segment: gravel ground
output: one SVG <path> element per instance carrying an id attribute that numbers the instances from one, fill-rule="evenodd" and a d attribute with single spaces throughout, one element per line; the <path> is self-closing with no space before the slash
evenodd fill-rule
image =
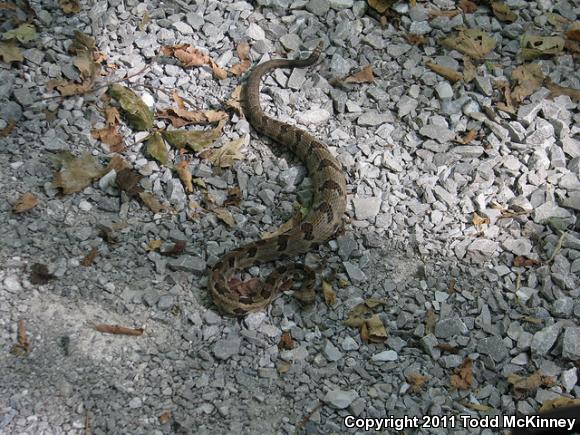
<path id="1" fill-rule="evenodd" d="M 111 1 L 82 2 L 79 13 L 64 16 L 57 3 L 31 1 L 38 38 L 21 44 L 25 61 L 0 65 L 0 130 L 15 122 L 16 128 L 0 141 L 0 434 L 343 433 L 343 417 L 528 415 L 557 398 L 580 398 L 577 369 L 580 358 L 580 222 L 580 155 L 578 103 L 565 94 L 552 99 L 546 87 L 535 91 L 510 115 L 495 109 L 501 93 L 498 85 L 518 64 L 519 37 L 525 32 L 551 35 L 550 12 L 575 21 L 580 8 L 571 1 L 506 1 L 520 17 L 513 24 L 500 23 L 484 5 L 466 15 L 429 17 L 429 9 L 453 9 L 455 1 L 433 0 L 410 10 L 406 2 L 395 4 L 399 26 L 381 24 L 366 13 L 366 2 L 349 0 L 289 0 L 165 2 Z M 104 125 L 98 92 L 59 100 L 46 86 L 50 78 L 79 78 L 68 49 L 76 29 L 94 36 L 107 62 L 118 67 L 100 82 L 135 74 L 128 85 L 161 108 L 172 104 L 166 90 L 177 89 L 200 109 L 220 109 L 239 82 L 237 76 L 217 81 L 208 67 L 185 69 L 170 60 L 156 58 L 162 45 L 187 43 L 206 50 L 224 68 L 237 63 L 236 45 L 247 39 L 255 62 L 274 56 L 299 56 L 324 39 L 324 59 L 311 70 L 279 71 L 264 80 L 263 99 L 269 114 L 300 125 L 326 141 L 343 164 L 349 181 L 349 223 L 344 233 L 316 252 L 306 254 L 304 262 L 319 269 L 336 291 L 336 304 L 328 307 L 321 295 L 313 307 L 300 307 L 290 295 L 279 298 L 265 311 L 237 321 L 217 312 L 207 296 L 207 266 L 228 250 L 275 229 L 292 215 L 294 202 L 308 196 L 309 180 L 295 160 L 253 134 L 247 122 L 233 113 L 216 148 L 230 140 L 251 135 L 240 162 L 219 171 L 194 154 L 188 161 L 194 176 L 206 184 L 187 194 L 178 176 L 142 153 L 142 135 L 123 125 L 127 148 L 122 154 L 144 177 L 140 184 L 172 209 L 158 214 L 101 180 L 79 192 L 65 195 L 54 188 L 52 156 L 58 151 L 89 152 L 105 164 L 111 157 L 106 146 L 91 136 L 91 127 Z M 436 43 L 459 25 L 482 28 L 496 40 L 498 46 L 477 66 L 477 77 L 470 83 L 450 83 L 424 65 L 429 60 L 461 71 L 463 55 Z M 387 303 L 373 308 L 389 337 L 366 344 L 358 330 L 344 324 L 353 308 L 371 297 Z M 568 52 L 536 61 L 545 75 L 561 86 L 580 89 L 580 77 L 572 55 Z M 241 204 L 227 206 L 236 224 L 228 227 L 208 206 L 208 194 L 220 206 L 234 186 L 242 188 Z M 370 63 L 376 76 L 372 83 L 331 85 L 332 81 Z M 170 257 L 146 249 L 150 240 L 162 240 L 166 251 L 176 240 L 188 241 L 182 255 Z M 145 329 L 143 336 L 110 335 L 95 331 L 95 323 Z M 26 356 L 14 355 L 18 321 L 24 319 L 30 350 Z M 11 208 L 24 192 L 32 192 L 39 200 L 38 206 L 18 215 Z M 541 372 L 537 385 L 513 387 L 514 374 L 526 377 Z M 410 430 L 406 433 L 480 433 L 457 428 Z M 403 37 L 408 32 L 426 37 L 426 44 L 412 44 Z M 452 141 L 475 129 L 477 137 L 464 145 Z M 282 336 L 291 333 L 294 348 L 278 348 Z M 93 247 L 98 255 L 89 267 L 80 264 Z M 102 225 L 112 228 L 116 244 L 105 241 Z M 2 34 L 16 27 L 13 20 L 0 20 Z M 26 12 L 6 10 L 0 13 L 26 20 Z M 49 270 L 39 274 L 32 265 L 45 264 Z M 266 267 L 248 271 L 256 277 Z"/>

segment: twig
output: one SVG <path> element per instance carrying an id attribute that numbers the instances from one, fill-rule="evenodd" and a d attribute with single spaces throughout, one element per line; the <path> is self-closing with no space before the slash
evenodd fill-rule
<path id="1" fill-rule="evenodd" d="M 547 260 L 547 263 L 552 263 L 561 250 L 563 241 L 568 231 L 564 232 L 562 231 L 559 239 L 549 260 Z"/>
<path id="2" fill-rule="evenodd" d="M 296 426 L 295 435 L 298 435 L 300 431 L 311 418 L 314 414 L 317 411 L 323 406 L 323 402 L 319 400 L 316 406 L 307 414 L 304 417 Z"/>

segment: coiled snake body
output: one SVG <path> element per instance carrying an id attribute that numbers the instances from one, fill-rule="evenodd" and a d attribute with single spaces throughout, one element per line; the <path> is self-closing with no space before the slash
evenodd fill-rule
<path id="1" fill-rule="evenodd" d="M 323 49 L 321 42 L 308 58 L 295 60 L 281 59 L 271 60 L 256 66 L 250 74 L 241 92 L 241 101 L 243 112 L 253 128 L 289 149 L 305 164 L 312 180 L 313 200 L 311 209 L 301 222 L 281 235 L 251 243 L 229 252 L 210 268 L 208 286 L 214 303 L 225 313 L 238 316 L 264 308 L 279 294 L 285 277 L 298 271 L 305 275 L 301 289 L 294 293 L 296 297 L 305 302 L 312 302 L 314 298 L 314 275 L 312 271 L 298 264 L 278 268 L 261 284 L 249 294 L 236 292 L 230 288 L 228 282 L 235 272 L 262 263 L 307 252 L 317 247 L 319 243 L 327 240 L 339 229 L 346 206 L 346 181 L 341 165 L 324 144 L 305 131 L 267 116 L 261 108 L 259 101 L 259 88 L 261 78 L 267 73 L 277 68 L 307 67 L 315 63 Z"/>

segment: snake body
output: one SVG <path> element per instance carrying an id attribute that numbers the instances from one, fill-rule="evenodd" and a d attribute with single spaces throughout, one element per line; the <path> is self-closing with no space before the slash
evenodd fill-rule
<path id="1" fill-rule="evenodd" d="M 341 165 L 331 153 L 326 145 L 304 130 L 267 116 L 262 109 L 259 101 L 260 81 L 265 74 L 277 68 L 302 68 L 314 64 L 320 55 L 323 44 L 319 44 L 315 50 L 306 59 L 274 59 L 258 65 L 251 72 L 241 91 L 241 104 L 244 115 L 254 129 L 286 147 L 304 163 L 312 180 L 313 200 L 311 209 L 302 221 L 281 235 L 254 242 L 230 251 L 211 267 L 208 282 L 209 290 L 213 300 L 219 309 L 228 314 L 242 316 L 247 313 L 263 309 L 280 293 L 283 280 L 288 274 L 297 272 L 310 273 L 309 277 L 304 279 L 301 289 L 294 294 L 304 302 L 311 302 L 314 298 L 313 286 L 314 280 L 313 273 L 299 264 L 281 267 L 275 270 L 268 278 L 249 293 L 233 291 L 228 283 L 234 273 L 261 263 L 274 261 L 279 258 L 297 255 L 317 248 L 320 243 L 327 240 L 340 228 L 343 215 L 346 208 L 346 180 Z"/>

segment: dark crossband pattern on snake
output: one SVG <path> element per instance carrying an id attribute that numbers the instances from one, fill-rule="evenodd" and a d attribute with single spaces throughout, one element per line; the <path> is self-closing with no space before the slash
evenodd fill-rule
<path id="1" fill-rule="evenodd" d="M 297 264 L 279 267 L 254 289 L 249 293 L 239 293 L 231 289 L 228 283 L 235 273 L 261 263 L 273 261 L 280 258 L 298 255 L 317 248 L 320 243 L 329 239 L 340 227 L 346 207 L 346 179 L 341 165 L 329 150 L 327 146 L 306 131 L 267 116 L 259 105 L 260 79 L 267 73 L 278 68 L 301 68 L 313 65 L 319 57 L 322 50 L 321 42 L 306 59 L 277 59 L 268 61 L 258 65 L 252 70 L 241 91 L 241 103 L 244 114 L 253 128 L 288 149 L 304 163 L 312 180 L 313 200 L 311 209 L 301 222 L 281 235 L 251 243 L 233 250 L 224 255 L 210 270 L 208 285 L 212 299 L 219 309 L 228 314 L 239 316 L 265 308 L 282 290 L 282 284 L 292 275 L 299 273 L 303 274 L 302 287 L 294 293 L 298 299 L 304 302 L 313 302 L 315 274 L 304 266 Z"/>

